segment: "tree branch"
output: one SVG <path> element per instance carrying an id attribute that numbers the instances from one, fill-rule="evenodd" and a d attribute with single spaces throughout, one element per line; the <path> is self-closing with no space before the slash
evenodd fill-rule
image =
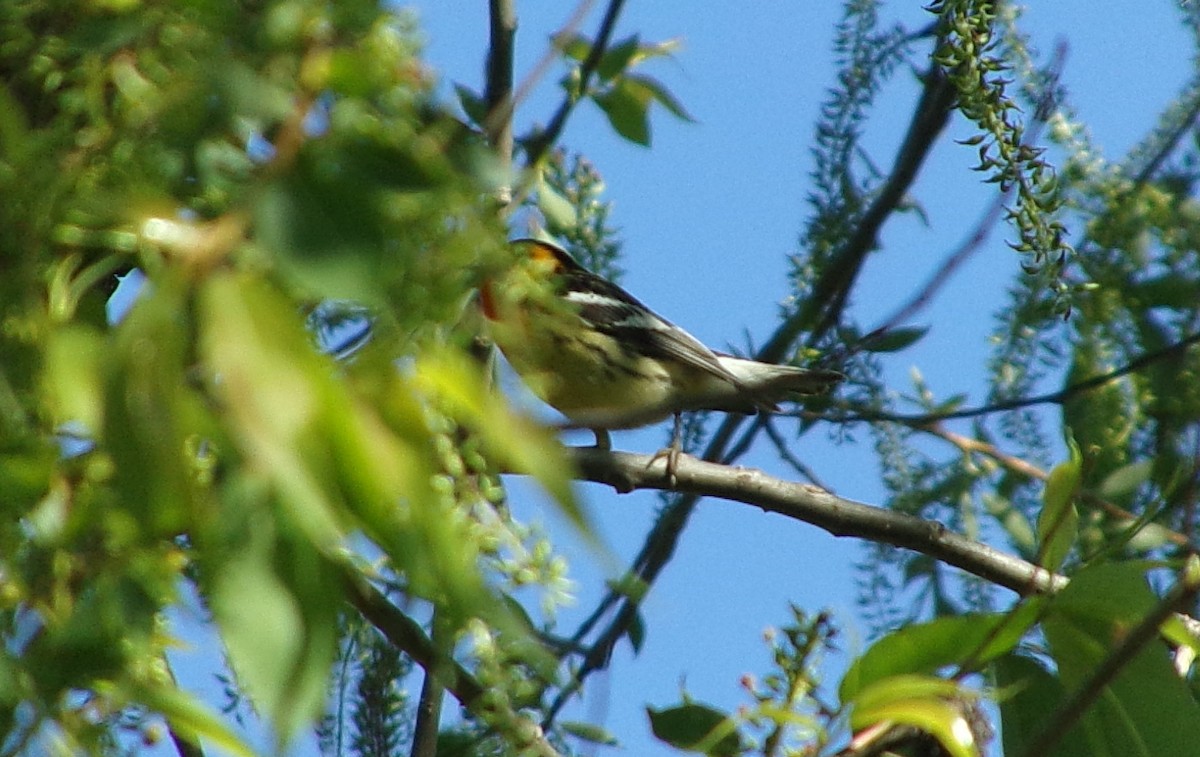
<path id="1" fill-rule="evenodd" d="M 875 199 L 865 213 L 855 231 L 819 279 L 807 304 L 793 319 L 807 324 L 818 309 L 824 312 L 810 337 L 810 344 L 839 322 L 850 292 L 869 252 L 877 247 L 879 234 L 884 223 L 900 204 L 948 120 L 957 91 L 935 63 L 925 75 L 925 84 L 915 112 L 888 178 L 879 189 Z M 763 350 L 769 350 L 775 345 L 769 343 Z M 777 362 L 785 356 L 781 354 L 772 362 Z M 782 328 L 778 335 L 785 335 Z"/>
<path id="2" fill-rule="evenodd" d="M 444 675 L 445 686 L 468 710 L 477 707 L 484 692 L 483 688 L 470 672 L 454 661 L 444 659 L 418 623 L 397 608 L 388 598 L 361 575 L 357 575 L 352 568 L 347 568 L 345 579 L 348 600 L 368 622 L 374 626 L 395 646 L 426 670 L 436 670 Z"/>
<path id="3" fill-rule="evenodd" d="M 489 0 L 489 47 L 487 57 L 485 98 L 487 106 L 487 114 L 484 125 L 488 141 L 498 158 L 506 175 L 511 165 L 513 150 L 513 89 L 514 45 L 517 21 L 513 0 Z M 505 205 L 511 200 L 511 189 L 505 181 L 505 193 L 510 196 L 501 198 Z"/>
<path id="4" fill-rule="evenodd" d="M 400 610 L 381 592 L 353 567 L 345 566 L 343 576 L 347 599 L 365 619 L 383 634 L 386 639 L 424 669 L 427 675 L 437 676 L 439 681 L 463 706 L 486 722 L 494 723 L 498 714 L 488 708 L 483 687 L 475 677 L 454 659 L 441 652 L 424 632 L 419 624 Z M 521 736 L 528 740 L 526 753 L 546 757 L 560 757 L 559 753 L 536 727 L 521 728 Z"/>
<path id="5" fill-rule="evenodd" d="M 801 460 L 792 453 L 788 442 L 772 422 L 770 418 L 766 417 L 763 422 L 763 429 L 767 436 L 774 446 L 781 460 L 812 484 L 828 491 L 831 489 L 820 480 L 815 470 Z"/>
<path id="6" fill-rule="evenodd" d="M 417 706 L 410 757 L 436 757 L 441 713 L 445 692 L 445 688 L 432 668 L 424 668 L 423 672 L 424 676 Z M 439 644 L 439 625 L 436 611 L 431 622 L 433 637 L 429 642 L 434 649 L 445 648 Z"/>
<path id="7" fill-rule="evenodd" d="M 713 497 L 747 504 L 819 527 L 836 536 L 860 538 L 918 551 L 1022 595 L 1057 591 L 1066 585 L 1067 579 L 1014 556 L 948 530 L 943 524 L 836 496 L 816 486 L 785 481 L 755 469 L 719 465 L 684 455 L 679 459 L 675 489 L 699 497 Z M 668 488 L 665 458 L 586 448 L 576 448 L 571 451 L 583 479 L 612 486 L 619 491 Z"/>

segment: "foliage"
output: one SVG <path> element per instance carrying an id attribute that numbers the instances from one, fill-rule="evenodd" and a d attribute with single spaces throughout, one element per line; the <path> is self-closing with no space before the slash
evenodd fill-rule
<path id="1" fill-rule="evenodd" d="M 473 335 L 461 325 L 466 300 L 484 269 L 498 262 L 504 232 L 487 198 L 496 171 L 480 140 L 438 106 L 408 19 L 383 13 L 374 2 L 323 4 L 297 0 L 233 12 L 211 5 L 6 3 L 2 18 L 5 121 L 0 176 L 4 184 L 2 332 L 4 522 L 0 574 L 4 592 L 3 721 L 13 726 L 6 752 L 47 737 L 72 749 L 100 751 L 123 710 L 138 703 L 165 715 L 181 736 L 238 743 L 226 726 L 176 690 L 163 657 L 173 640 L 162 613 L 179 602 L 184 583 L 200 588 L 241 686 L 284 744 L 323 711 L 348 575 L 385 579 L 435 606 L 453 634 L 482 619 L 497 631 L 498 653 L 540 670 L 547 659 L 490 582 L 497 544 L 524 544 L 508 517 L 477 518 L 469 508 L 492 508 L 469 483 L 496 466 L 531 471 L 574 513 L 562 463 L 547 434 L 531 427 L 518 443 L 487 430 L 525 425 L 492 396 L 464 350 Z M 369 312 L 370 340 L 341 365 L 318 353 L 304 319 L 318 303 L 342 301 L 356 319 Z M 119 323 L 104 316 L 112 274 L 138 267 L 147 281 Z M 361 693 L 352 715 L 362 741 L 398 707 L 378 685 Z M 368 542 L 381 558 L 368 572 L 355 556 Z M 484 715 L 516 723 L 498 703 Z M 80 439 L 68 452 L 60 433 Z M 510 573 L 521 558 L 505 555 Z"/>
<path id="2" fill-rule="evenodd" d="M 595 538 L 569 484 L 574 474 L 550 431 L 514 413 L 490 387 L 471 298 L 480 281 L 509 263 L 505 231 L 516 206 L 593 268 L 615 279 L 620 246 L 600 170 L 559 143 L 563 121 L 583 101 L 598 106 L 617 136 L 648 147 L 652 107 L 689 122 L 687 109 L 643 67 L 676 52 L 676 43 L 611 38 L 621 2 L 610 3 L 597 35 L 560 34 L 550 48 L 566 68 L 555 118 L 519 138 L 520 156 L 487 142 L 509 93 L 454 87 L 466 123 L 440 93 L 411 18 L 367 0 L 282 0 L 245 4 L 17 0 L 0 5 L 0 458 L 0 752 L 116 753 L 132 743 L 210 744 L 249 754 L 238 727 L 252 709 L 281 749 L 314 725 L 329 753 L 395 754 L 417 738 L 407 677 L 418 666 L 465 707 L 463 720 L 441 736 L 437 754 L 566 754 L 566 738 L 611 745 L 617 738 L 595 725 L 557 721 L 559 710 L 627 637 L 638 653 L 650 619 L 638 607 L 684 529 L 694 498 L 674 494 L 631 572 L 572 637 L 556 635 L 553 610 L 571 594 L 566 562 L 546 532 L 513 519 L 500 472 L 531 476 L 587 540 Z M 1197 118 L 1200 80 L 1190 82 L 1125 159 L 1101 156 L 1058 81 L 1058 67 L 1030 50 L 1011 5 L 977 0 L 940 0 L 927 7 L 928 29 L 885 26 L 881 2 L 848 0 L 833 40 L 839 70 L 816 125 L 810 216 L 790 273 L 795 295 L 759 356 L 774 360 L 834 353 L 850 378 L 846 392 L 794 422 L 794 436 L 812 431 L 817 414 L 845 441 L 865 432 L 875 441 L 891 513 L 928 519 L 1070 579 L 1055 595 L 1002 603 L 989 576 L 964 577 L 939 558 L 870 543 L 860 562 L 861 604 L 877 635 L 832 687 L 822 684 L 821 658 L 839 654 L 831 618 L 802 612 L 768 637 L 770 672 L 742 681 L 750 703 L 733 714 L 691 699 L 648 709 L 647 729 L 673 747 L 711 755 L 865 753 L 917 743 L 966 757 L 989 741 L 988 716 L 998 710 L 1006 754 L 1174 754 L 1200 737 L 1189 663 L 1200 645 L 1189 617 L 1200 583 L 1195 562 L 1200 290 Z M 884 378 L 930 331 L 898 317 L 873 330 L 857 322 L 849 295 L 889 216 L 921 208 L 909 185 L 953 111 L 972 124 L 978 164 L 1016 241 L 1010 307 L 997 316 L 989 405 L 937 395 L 917 369 L 903 393 Z M 219 675 L 232 705 L 223 717 L 177 686 L 168 663 L 178 630 L 170 618 L 197 602 L 229 662 Z M 862 137 L 895 71 L 921 71 L 915 125 L 888 174 Z M 715 461 L 731 463 L 766 432 L 805 478 L 779 429 L 730 419 L 714 434 L 700 415 L 687 428 Z M 937 279 L 915 294 L 910 314 L 938 293 Z M 1173 646 L 1179 671 L 1150 643 L 1160 635 Z M 950 274 L 973 247 L 946 261 Z"/>

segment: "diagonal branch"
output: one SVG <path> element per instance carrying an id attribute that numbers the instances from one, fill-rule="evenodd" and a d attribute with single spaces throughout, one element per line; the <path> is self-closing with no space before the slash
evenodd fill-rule
<path id="1" fill-rule="evenodd" d="M 345 566 L 343 580 L 348 602 L 391 643 L 424 669 L 428 675 L 436 676 L 441 684 L 468 710 L 488 723 L 506 715 L 488 701 L 485 688 L 468 670 L 437 648 L 418 623 L 400 610 L 378 589 L 353 567 Z M 521 744 L 526 750 L 521 753 L 545 757 L 560 757 L 559 753 L 539 730 L 527 723 L 510 723 L 528 743 Z M 514 719 L 520 717 L 509 711 L 507 718 Z"/>
<path id="2" fill-rule="evenodd" d="M 586 95 L 591 78 L 595 73 L 607 49 L 625 0 L 610 0 L 601 23 L 597 36 L 588 55 L 580 66 L 578 93 L 569 93 L 546 127 L 530 139 L 526 147 L 526 165 L 532 167 L 536 165 L 550 148 L 556 143 L 565 127 L 567 119 L 578 102 Z"/>
<path id="3" fill-rule="evenodd" d="M 805 307 L 785 324 L 785 329 L 792 320 L 802 324 L 811 323 L 817 311 L 822 313 L 808 340 L 811 345 L 838 323 L 847 304 L 849 295 L 870 251 L 876 248 L 882 226 L 902 202 L 934 144 L 948 121 L 956 95 L 956 90 L 939 66 L 934 64 L 924 76 L 925 85 L 891 172 L 862 218 L 854 233 L 824 271 Z M 769 342 L 764 349 L 784 347 L 776 361 L 781 360 L 797 334 L 798 330 L 785 345 Z M 784 328 L 777 335 L 787 335 Z"/>

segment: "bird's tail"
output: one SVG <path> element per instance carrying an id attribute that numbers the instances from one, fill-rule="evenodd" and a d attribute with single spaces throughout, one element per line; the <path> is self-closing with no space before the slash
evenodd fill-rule
<path id="1" fill-rule="evenodd" d="M 750 391 L 765 410 L 776 410 L 775 404 L 788 398 L 792 395 L 814 395 L 826 393 L 846 377 L 834 370 L 801 368 L 793 366 L 770 364 L 718 353 L 718 359 L 723 367 L 739 381 L 745 389 Z"/>

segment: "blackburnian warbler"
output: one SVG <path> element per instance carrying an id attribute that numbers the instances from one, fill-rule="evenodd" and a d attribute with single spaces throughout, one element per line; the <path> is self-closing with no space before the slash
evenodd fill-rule
<path id="1" fill-rule="evenodd" d="M 504 276 L 486 281 L 480 288 L 481 311 L 492 322 L 491 335 L 516 371 L 536 395 L 566 416 L 573 426 L 594 430 L 599 447 L 608 448 L 607 430 L 641 427 L 675 415 L 676 428 L 667 469 L 672 472 L 678 453 L 680 412 L 714 410 L 747 414 L 778 411 L 777 403 L 795 394 L 822 394 L 843 378 L 839 372 L 769 364 L 715 352 L 687 332 L 658 315 L 617 285 L 587 270 L 560 247 L 541 240 L 523 239 L 512 242 L 526 256 Z"/>

